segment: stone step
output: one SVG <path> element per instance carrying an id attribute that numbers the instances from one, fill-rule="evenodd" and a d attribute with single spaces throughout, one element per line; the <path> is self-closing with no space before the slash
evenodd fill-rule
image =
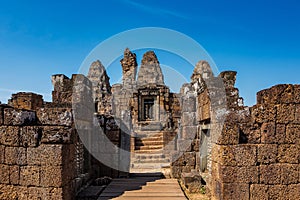
<path id="1" fill-rule="evenodd" d="M 169 162 L 165 162 L 163 163 L 133 163 L 131 164 L 131 168 L 140 169 L 162 169 L 160 168 L 165 167 L 170 166 L 170 163 Z"/>
<path id="2" fill-rule="evenodd" d="M 164 192 L 162 193 L 153 192 L 137 191 L 126 191 L 123 196 L 130 196 L 147 197 L 185 197 L 183 193 Z"/>
<path id="3" fill-rule="evenodd" d="M 163 145 L 150 145 L 152 146 L 148 145 L 146 146 L 135 146 L 135 150 L 158 150 L 163 148 Z"/>
<path id="4" fill-rule="evenodd" d="M 162 145 L 165 143 L 161 140 L 136 140 L 135 143 L 136 146 L 140 146 L 155 145 Z"/>
<path id="5" fill-rule="evenodd" d="M 150 154 L 148 155 L 153 154 L 160 154 L 164 152 L 160 149 L 156 149 L 154 150 L 135 150 L 134 153 L 137 154 Z"/>
<path id="6" fill-rule="evenodd" d="M 138 164 L 139 163 L 170 163 L 170 160 L 168 159 L 132 159 L 131 162 L 134 163 Z"/>
<path id="7" fill-rule="evenodd" d="M 168 158 L 168 155 L 162 154 L 158 154 L 154 153 L 150 154 L 146 154 L 140 153 L 142 154 L 134 153 L 136 154 L 132 154 L 132 158 L 137 159 L 161 159 Z"/>

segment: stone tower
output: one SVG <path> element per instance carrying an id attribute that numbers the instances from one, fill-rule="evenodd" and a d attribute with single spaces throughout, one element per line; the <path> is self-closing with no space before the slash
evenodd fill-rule
<path id="1" fill-rule="evenodd" d="M 147 51 L 143 56 L 143 57 L 140 70 L 139 71 L 137 81 L 137 85 L 140 86 L 151 84 L 160 85 L 164 85 L 164 79 L 160 65 L 156 55 L 155 55 L 154 51 Z"/>
<path id="2" fill-rule="evenodd" d="M 129 49 L 130 48 L 126 48 L 124 52 L 124 55 L 123 59 L 120 60 L 120 62 L 122 66 L 122 70 L 123 76 L 122 75 L 123 86 L 127 86 L 126 87 L 134 85 L 135 83 L 136 76 L 137 70 L 136 54 L 131 52 Z"/>
<path id="3" fill-rule="evenodd" d="M 99 60 L 97 60 L 91 64 L 88 74 L 88 78 L 92 83 L 93 93 L 93 97 L 95 104 L 95 111 L 103 114 L 109 111 L 110 109 L 110 105 L 109 107 L 110 102 L 111 92 L 111 87 L 109 82 L 109 78 L 106 72 L 105 68 Z"/>

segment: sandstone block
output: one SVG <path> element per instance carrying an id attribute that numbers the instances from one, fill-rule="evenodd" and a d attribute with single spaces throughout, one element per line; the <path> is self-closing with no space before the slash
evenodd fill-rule
<path id="1" fill-rule="evenodd" d="M 294 96 L 294 89 L 293 85 L 284 84 L 280 84 L 280 85 L 273 86 L 273 87 L 269 89 L 263 90 L 257 93 L 257 98 L 258 104 L 272 104 L 289 103 L 293 103 L 294 101 L 293 94 Z"/>
<path id="2" fill-rule="evenodd" d="M 5 108 L 4 111 L 4 124 L 7 125 L 26 125 L 35 124 L 36 122 L 36 115 L 34 111 L 17 110 L 13 108 Z"/>
<path id="3" fill-rule="evenodd" d="M 179 166 L 171 166 L 171 177 L 174 178 L 180 178 L 181 176 L 182 168 Z"/>
<path id="4" fill-rule="evenodd" d="M 271 200 L 286 199 L 287 186 L 283 185 L 269 185 L 268 188 L 268 199 Z"/>
<path id="5" fill-rule="evenodd" d="M 4 117 L 3 119 L 4 115 L 4 109 L 3 106 L 2 108 L 0 104 L 0 126 L 2 126 L 4 122 Z"/>
<path id="6" fill-rule="evenodd" d="M 300 159 L 300 149 L 299 145 L 289 144 L 281 144 L 283 145 L 279 145 L 278 150 L 278 161 L 282 163 L 298 164 Z"/>
<path id="7" fill-rule="evenodd" d="M 41 108 L 37 110 L 37 117 L 42 124 L 45 125 L 54 125 L 71 126 L 73 122 L 73 117 L 72 113 L 71 108 Z"/>
<path id="8" fill-rule="evenodd" d="M 250 195 L 249 186 L 249 184 L 233 183 L 221 183 L 222 190 L 223 196 L 222 200 L 223 199 L 225 199 L 232 200 L 230 199 L 248 200 Z"/>
<path id="9" fill-rule="evenodd" d="M 0 144 L 2 144 L 8 146 L 19 146 L 20 142 L 19 139 L 19 127 L 15 126 L 1 126 L 0 129 Z"/>
<path id="10" fill-rule="evenodd" d="M 234 150 L 234 156 L 238 167 L 239 166 L 256 166 L 257 162 L 257 147 L 254 145 L 239 145 L 237 146 L 233 146 Z"/>
<path id="11" fill-rule="evenodd" d="M 60 187 L 63 185 L 62 168 L 61 166 L 46 166 L 41 168 L 40 177 L 41 178 L 40 185 L 43 187 Z"/>
<path id="12" fill-rule="evenodd" d="M 4 145 L 0 145 L 0 164 L 3 164 L 5 160 L 4 161 L 5 150 L 5 146 Z"/>
<path id="13" fill-rule="evenodd" d="M 260 168 L 260 183 L 263 184 L 281 184 L 281 165 L 276 164 L 273 164 L 269 165 L 261 165 Z"/>
<path id="14" fill-rule="evenodd" d="M 235 155 L 233 146 L 219 146 L 218 151 L 213 151 L 212 157 L 213 159 L 217 158 L 217 160 L 215 160 L 221 164 L 221 165 L 230 166 L 236 166 L 237 164 L 237 162 L 235 158 Z M 217 149 L 216 147 L 215 149 Z"/>
<path id="15" fill-rule="evenodd" d="M 28 148 L 27 151 L 27 160 L 29 165 L 41 165 L 46 166 L 50 165 L 55 166 L 59 166 L 63 164 L 63 162 L 67 162 L 67 163 L 72 159 L 74 159 L 74 157 L 69 156 L 69 152 L 68 149 L 63 149 L 63 145 L 48 144 L 46 145 L 42 145 L 38 147 L 34 148 Z"/>
<path id="16" fill-rule="evenodd" d="M 288 185 L 287 187 L 286 196 L 287 194 L 286 198 L 290 200 L 298 200 L 300 195 L 300 189 L 299 191 L 300 185 L 300 184 L 291 184 L 293 185 Z"/>
<path id="17" fill-rule="evenodd" d="M 177 147 L 180 152 L 188 152 L 192 151 L 192 144 L 193 140 L 182 139 L 178 139 L 177 142 Z"/>
<path id="18" fill-rule="evenodd" d="M 254 119 L 254 121 L 259 123 L 270 122 L 275 121 L 276 117 L 276 112 L 277 108 L 273 106 L 275 105 L 269 104 L 259 104 L 255 105 L 251 108 L 250 108 L 252 119 Z"/>
<path id="19" fill-rule="evenodd" d="M 27 163 L 27 161 L 26 148 L 20 147 L 6 147 L 5 150 L 5 162 L 6 164 L 15 165 L 26 165 Z"/>
<path id="20" fill-rule="evenodd" d="M 184 112 L 183 114 L 182 112 L 182 126 L 192 126 L 196 124 L 196 117 L 195 113 L 191 112 L 193 113 Z"/>
<path id="21" fill-rule="evenodd" d="M 295 123 L 298 123 L 299 125 L 300 121 L 300 104 L 296 104 L 295 117 Z"/>
<path id="22" fill-rule="evenodd" d="M 278 148 L 276 144 L 267 144 L 265 145 L 258 145 L 258 163 L 263 164 L 269 164 L 276 163 L 277 161 Z"/>
<path id="23" fill-rule="evenodd" d="M 9 184 L 9 167 L 8 165 L 0 164 L 0 184 Z"/>
<path id="24" fill-rule="evenodd" d="M 197 132 L 197 126 L 185 126 L 183 127 L 182 128 L 182 138 L 185 139 L 195 139 Z"/>
<path id="25" fill-rule="evenodd" d="M 19 184 L 20 176 L 20 167 L 17 165 L 13 165 L 9 167 L 9 178 L 10 184 L 16 185 Z"/>
<path id="26" fill-rule="evenodd" d="M 268 200 L 268 186 L 263 184 L 251 184 L 250 189 L 250 200 Z"/>
<path id="27" fill-rule="evenodd" d="M 195 139 L 194 141 L 193 139 L 192 146 L 192 150 L 196 152 L 199 152 L 200 148 L 200 139 Z"/>
<path id="28" fill-rule="evenodd" d="M 248 167 L 243 167 L 237 168 L 237 182 L 244 183 L 249 183 L 255 184 L 259 183 L 259 167 L 255 166 L 252 166 Z"/>
<path id="29" fill-rule="evenodd" d="M 272 144 L 277 142 L 276 140 L 275 127 L 275 123 L 273 122 L 269 122 L 271 123 L 263 123 L 261 129 L 261 142 L 265 144 Z"/>
<path id="30" fill-rule="evenodd" d="M 277 106 L 277 111 L 276 122 L 279 123 L 283 123 L 288 124 L 286 123 L 293 122 L 295 119 L 295 105 L 291 104 L 282 104 Z"/>
<path id="31" fill-rule="evenodd" d="M 39 167 L 35 166 L 24 166 L 20 168 L 20 185 L 25 186 L 39 186 L 40 184 L 40 180 L 39 182 L 40 176 L 40 171 Z"/>
<path id="32" fill-rule="evenodd" d="M 297 184 L 299 180 L 299 176 L 298 165 L 294 164 L 282 164 L 281 167 L 281 183 L 285 185 L 293 184 Z"/>
<path id="33" fill-rule="evenodd" d="M 294 85 L 294 102 L 299 104 L 300 102 L 300 85 Z"/>
<path id="34" fill-rule="evenodd" d="M 44 126 L 43 129 L 41 140 L 42 143 L 46 143 L 46 144 L 50 143 L 55 144 L 61 144 L 70 143 L 72 140 L 72 134 L 74 133 L 72 128 L 61 126 Z"/>
<path id="35" fill-rule="evenodd" d="M 224 183 L 233 183 L 237 182 L 237 176 L 238 168 L 229 166 L 224 166 L 218 165 L 218 168 L 216 172 L 218 172 L 220 181 Z"/>
<path id="36" fill-rule="evenodd" d="M 25 126 L 20 128 L 20 146 L 27 147 L 35 147 L 39 145 L 42 136 L 42 132 L 43 128 L 38 126 Z"/>
<path id="37" fill-rule="evenodd" d="M 298 144 L 299 146 L 300 142 L 300 125 L 298 124 L 289 124 L 287 127 L 286 133 L 285 142 L 289 144 Z"/>
<path id="38" fill-rule="evenodd" d="M 196 98 L 193 96 L 183 96 L 182 99 L 183 97 L 182 101 L 183 105 L 182 103 L 182 112 L 195 112 L 196 110 Z"/>
<path id="39" fill-rule="evenodd" d="M 286 125 L 284 124 L 276 124 L 276 134 L 275 132 L 276 142 L 279 144 L 281 144 L 285 143 L 286 131 Z"/>
<path id="40" fill-rule="evenodd" d="M 217 140 L 217 144 L 224 145 L 234 145 L 239 143 L 239 128 L 237 124 L 231 124 L 228 122 L 224 124 L 223 129 Z"/>

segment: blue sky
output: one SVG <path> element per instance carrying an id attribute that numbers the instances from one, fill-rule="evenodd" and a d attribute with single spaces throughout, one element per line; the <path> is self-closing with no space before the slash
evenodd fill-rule
<path id="1" fill-rule="evenodd" d="M 219 71 L 230 70 L 238 71 L 237 86 L 247 105 L 255 104 L 257 91 L 281 83 L 300 83 L 300 11 L 300 2 L 295 0 L 277 1 L 229 1 L 194 1 L 184 0 L 162 1 L 156 0 L 148 1 L 126 0 L 94 1 L 14 1 L 0 1 L 0 101 L 5 102 L 10 96 L 12 92 L 21 91 L 32 91 L 43 94 L 45 99 L 49 101 L 51 97 L 52 86 L 50 78 L 52 74 L 64 73 L 68 76 L 78 72 L 80 65 L 92 49 L 107 38 L 126 30 L 143 27 L 162 27 L 182 32 L 195 40 L 204 47 L 216 63 Z M 172 59 L 168 60 L 162 52 L 161 58 L 172 67 Z M 110 77 L 119 76 L 117 72 L 111 72 Z M 123 49 L 119 49 L 121 57 Z"/>

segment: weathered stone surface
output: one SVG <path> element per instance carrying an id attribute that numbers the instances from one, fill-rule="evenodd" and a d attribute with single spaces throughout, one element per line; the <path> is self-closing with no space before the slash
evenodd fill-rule
<path id="1" fill-rule="evenodd" d="M 259 183 L 259 167 L 255 166 L 248 166 L 246 167 L 241 167 L 237 169 L 237 177 L 236 182 L 245 183 Z"/>
<path id="2" fill-rule="evenodd" d="M 195 139 L 197 132 L 197 128 L 198 130 L 197 126 L 185 126 L 183 127 L 182 128 L 182 138 L 187 139 Z"/>
<path id="3" fill-rule="evenodd" d="M 40 185 L 43 187 L 61 187 L 63 184 L 64 177 L 62 177 L 62 167 L 60 166 L 48 166 L 46 167 L 41 167 L 40 176 Z"/>
<path id="4" fill-rule="evenodd" d="M 64 150 L 63 145 L 55 144 L 49 144 L 45 145 L 42 145 L 36 148 L 27 148 L 27 161 L 29 165 L 41 165 L 46 166 L 50 165 L 55 166 L 59 166 L 63 164 L 63 162 L 68 162 L 70 161 L 66 159 L 74 159 L 74 154 L 73 156 L 69 155 L 69 153 L 66 148 Z"/>
<path id="5" fill-rule="evenodd" d="M 122 64 L 123 78 L 122 76 L 123 81 L 123 85 L 126 86 L 126 85 L 128 86 L 134 84 L 135 82 L 137 70 L 137 67 L 136 54 L 132 53 L 127 47 L 124 52 L 124 55 L 123 59 L 120 60 L 121 66 Z"/>
<path id="6" fill-rule="evenodd" d="M 296 104 L 295 117 L 295 123 L 296 123 L 300 124 L 300 104 Z"/>
<path id="7" fill-rule="evenodd" d="M 4 162 L 5 148 L 5 146 L 4 145 L 0 145 L 0 164 L 3 164 Z"/>
<path id="8" fill-rule="evenodd" d="M 299 166 L 295 164 L 282 164 L 281 167 L 281 183 L 285 185 L 294 184 L 300 183 L 299 182 Z"/>
<path id="9" fill-rule="evenodd" d="M 284 123 L 286 124 L 295 120 L 295 105 L 291 104 L 282 104 L 277 106 L 277 114 L 276 119 L 277 123 Z"/>
<path id="10" fill-rule="evenodd" d="M 200 139 L 195 139 L 194 141 L 193 139 L 192 146 L 192 150 L 196 152 L 199 152 L 200 148 Z"/>
<path id="11" fill-rule="evenodd" d="M 293 85 L 287 85 L 280 84 L 282 85 L 276 85 L 269 89 L 263 90 L 257 93 L 257 100 L 258 104 L 273 104 L 290 103 L 294 103 L 294 89 Z"/>
<path id="12" fill-rule="evenodd" d="M 140 86 L 148 84 L 151 84 L 164 85 L 164 79 L 161 68 L 160 67 L 159 62 L 154 52 L 152 51 L 147 51 L 143 56 L 143 57 L 140 69 L 139 69 L 137 81 L 137 85 Z"/>
<path id="13" fill-rule="evenodd" d="M 291 185 L 290 185 L 287 187 L 286 196 L 287 194 L 286 198 L 290 200 L 297 200 L 300 195 L 300 189 L 299 191 L 300 185 L 300 184 L 293 184 Z"/>
<path id="14" fill-rule="evenodd" d="M 196 158 L 195 153 L 196 152 L 186 152 L 182 154 L 177 160 L 173 162 L 173 166 L 177 166 L 175 165 L 182 166 L 195 166 L 195 159 L 196 161 L 195 156 Z M 171 159 L 174 160 L 176 159 Z M 176 156 L 177 158 L 177 155 Z"/>
<path id="15" fill-rule="evenodd" d="M 225 72 L 221 72 L 219 76 L 220 77 L 223 79 L 225 88 L 234 88 L 235 83 L 236 79 L 237 72 L 235 71 L 223 71 Z"/>
<path id="16" fill-rule="evenodd" d="M 196 97 L 194 96 L 188 95 L 190 96 L 184 96 L 182 99 L 182 112 L 195 112 L 196 110 Z"/>
<path id="17" fill-rule="evenodd" d="M 224 145 L 237 145 L 239 142 L 239 128 L 237 124 L 231 124 L 227 122 L 227 123 L 224 124 L 222 131 L 218 139 L 217 140 L 217 144 Z"/>
<path id="18" fill-rule="evenodd" d="M 274 107 L 274 105 L 266 104 L 258 104 L 250 108 L 252 119 L 259 123 L 270 122 L 274 122 L 276 117 L 276 115 L 277 107 Z"/>
<path id="19" fill-rule="evenodd" d="M 298 144 L 299 146 L 300 142 L 300 125 L 298 124 L 289 124 L 287 127 L 285 141 L 288 144 Z"/>
<path id="20" fill-rule="evenodd" d="M 183 152 L 190 152 L 192 149 L 192 144 L 193 140 L 183 139 L 178 139 L 177 141 L 177 145 L 178 151 Z"/>
<path id="21" fill-rule="evenodd" d="M 4 107 L 1 106 L 1 103 L 0 106 L 0 126 L 2 126 L 4 122 Z"/>
<path id="22" fill-rule="evenodd" d="M 248 184 L 234 183 L 223 183 L 222 185 L 221 183 L 222 190 L 222 194 L 223 198 L 221 199 L 231 199 L 248 200 L 249 198 L 250 193 L 249 189 L 249 185 Z"/>
<path id="23" fill-rule="evenodd" d="M 250 200 L 268 200 L 268 186 L 263 184 L 252 184 L 250 187 Z"/>
<path id="24" fill-rule="evenodd" d="M 276 164 L 273 164 L 269 165 L 261 165 L 260 168 L 260 183 L 265 184 L 281 184 L 281 165 Z"/>
<path id="25" fill-rule="evenodd" d="M 44 125 L 56 125 L 71 126 L 73 122 L 73 118 L 71 108 L 41 108 L 37 110 L 37 116 L 39 121 Z"/>
<path id="26" fill-rule="evenodd" d="M 20 128 L 20 146 L 25 147 L 35 147 L 39 145 L 43 134 L 43 127 L 37 126 L 25 126 Z"/>
<path id="27" fill-rule="evenodd" d="M 298 164 L 300 159 L 300 149 L 299 145 L 287 144 L 281 144 L 283 145 L 279 145 L 278 150 L 278 161 L 281 163 L 287 163 L 294 164 Z"/>
<path id="28" fill-rule="evenodd" d="M 97 108 L 96 107 L 96 112 L 103 114 L 109 113 L 109 111 L 111 108 L 110 100 L 111 92 L 111 87 L 109 82 L 109 78 L 106 72 L 105 68 L 99 60 L 98 60 L 94 62 L 90 66 L 87 78 L 92 82 L 93 98 Z"/>
<path id="29" fill-rule="evenodd" d="M 16 185 L 19 184 L 20 176 L 20 167 L 17 165 L 13 165 L 9 167 L 9 180 L 10 184 Z"/>
<path id="30" fill-rule="evenodd" d="M 26 125 L 35 124 L 36 122 L 36 116 L 35 112 L 31 111 L 19 110 L 17 110 L 13 108 L 5 108 L 4 111 L 4 125 Z"/>
<path id="31" fill-rule="evenodd" d="M 34 94 L 36 93 L 26 92 L 20 92 L 16 94 L 11 95 L 13 96 L 12 97 L 9 101 L 9 105 L 13 107 L 18 109 L 35 110 L 38 108 L 43 107 L 43 103 L 44 104 L 42 95 Z"/>
<path id="32" fill-rule="evenodd" d="M 58 126 L 44 126 L 43 129 L 41 140 L 42 143 L 49 143 L 54 144 L 58 143 L 59 144 L 70 143 L 72 139 L 72 134 L 74 134 L 73 129 L 68 127 Z"/>
<path id="33" fill-rule="evenodd" d="M 20 185 L 25 186 L 39 186 L 40 184 L 40 168 L 36 166 L 24 166 L 20 168 Z"/>
<path id="34" fill-rule="evenodd" d="M 196 124 L 196 117 L 195 113 L 191 112 L 192 113 L 187 112 L 183 112 L 185 113 L 182 113 L 182 126 L 192 126 Z"/>
<path id="35" fill-rule="evenodd" d="M 268 199 L 272 200 L 285 199 L 286 199 L 286 193 L 287 187 L 284 185 L 271 185 L 269 186 L 268 187 Z"/>
<path id="36" fill-rule="evenodd" d="M 276 163 L 277 161 L 278 150 L 278 146 L 275 144 L 269 144 L 265 145 L 259 145 L 258 148 L 258 155 L 257 153 L 258 159 L 258 163 L 263 164 L 269 164 Z"/>
<path id="37" fill-rule="evenodd" d="M 261 129 L 261 142 L 263 143 L 270 144 L 277 143 L 276 139 L 275 124 L 274 122 L 269 122 L 271 123 L 263 123 Z"/>
<path id="38" fill-rule="evenodd" d="M 26 165 L 27 163 L 27 161 L 26 148 L 20 147 L 6 147 L 5 150 L 5 162 L 6 164 L 15 165 Z"/>
<path id="39" fill-rule="evenodd" d="M 0 184 L 9 184 L 9 167 L 8 165 L 0 164 Z"/>
<path id="40" fill-rule="evenodd" d="M 213 72 L 208 62 L 203 60 L 199 61 L 196 65 L 194 69 L 193 74 L 191 78 L 193 80 L 199 78 L 199 76 L 204 79 L 208 79 L 212 77 L 213 77 Z"/>

